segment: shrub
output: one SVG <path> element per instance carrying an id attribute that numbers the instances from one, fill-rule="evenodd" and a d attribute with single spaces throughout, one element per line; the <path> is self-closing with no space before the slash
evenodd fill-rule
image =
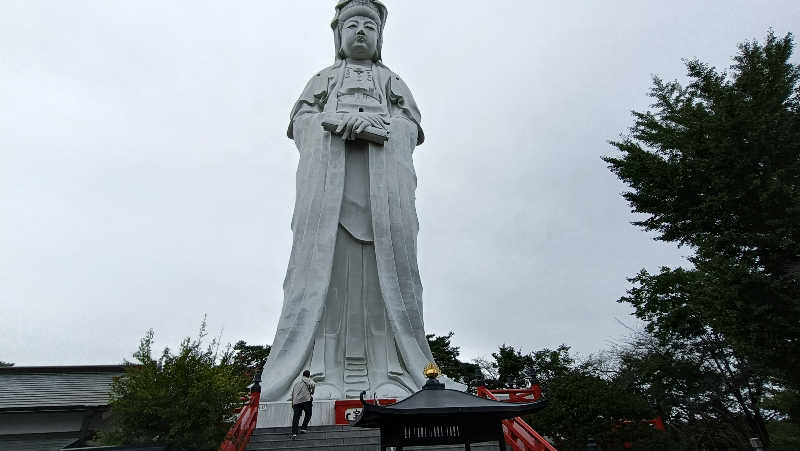
<path id="1" fill-rule="evenodd" d="M 249 380 L 232 362 L 232 354 L 229 349 L 218 359 L 218 344 L 215 339 L 203 350 L 203 341 L 206 336 L 206 323 L 204 319 L 197 339 L 184 338 L 177 353 L 173 353 L 166 347 L 157 361 L 151 354 L 154 334 L 151 328 L 142 339 L 138 349 L 133 355 L 139 364 L 128 364 L 125 376 L 113 381 L 111 403 L 113 415 L 112 430 L 104 435 L 103 441 L 107 443 L 140 444 L 160 443 L 168 445 L 170 450 L 195 450 L 216 449 L 235 420 L 234 409 L 242 406 L 242 395 Z"/>

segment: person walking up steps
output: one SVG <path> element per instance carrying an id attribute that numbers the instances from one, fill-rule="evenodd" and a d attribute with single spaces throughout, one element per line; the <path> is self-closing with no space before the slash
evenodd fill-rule
<path id="1" fill-rule="evenodd" d="M 315 388 L 315 383 L 310 377 L 310 371 L 306 370 L 302 373 L 302 377 L 294 384 L 292 391 L 292 405 L 293 409 L 292 430 L 292 434 L 291 438 L 295 439 L 298 433 L 298 426 L 301 412 L 304 412 L 304 417 L 302 427 L 300 427 L 300 432 L 304 433 L 308 432 L 308 425 L 312 415 L 312 405 L 313 395 Z"/>

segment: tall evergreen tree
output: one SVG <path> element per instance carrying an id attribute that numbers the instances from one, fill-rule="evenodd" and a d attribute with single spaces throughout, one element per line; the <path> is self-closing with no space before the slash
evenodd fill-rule
<path id="1" fill-rule="evenodd" d="M 701 346 L 708 336 L 718 337 L 729 354 L 725 358 L 737 367 L 792 389 L 800 388 L 800 360 L 798 353 L 800 327 L 800 68 L 790 63 L 793 46 L 791 33 L 780 39 L 770 32 L 764 43 L 748 42 L 741 44 L 729 72 L 722 72 L 697 60 L 687 61 L 688 86 L 655 78 L 651 94 L 655 101 L 650 112 L 633 112 L 634 123 L 627 137 L 611 143 L 620 153 L 604 158 L 613 172 L 632 189 L 623 195 L 635 212 L 646 216 L 634 224 L 657 234 L 657 239 L 688 246 L 692 251 L 689 268 L 663 268 L 656 275 L 643 270 L 630 280 L 634 285 L 620 301 L 634 305 L 636 315 L 647 323 L 647 329 L 664 343 L 685 343 L 689 346 Z M 768 439 L 757 425 L 752 425 L 753 433 Z"/>
<path id="2" fill-rule="evenodd" d="M 800 68 L 789 63 L 793 44 L 791 34 L 780 40 L 770 32 L 764 45 L 754 42 L 742 44 L 728 75 L 698 61 L 687 62 L 689 86 L 655 79 L 651 94 L 655 99 L 654 112 L 636 113 L 630 136 L 613 144 L 623 154 L 605 158 L 611 169 L 633 189 L 624 195 L 635 211 L 648 217 L 634 224 L 659 233 L 658 239 L 691 246 L 696 251 L 690 259 L 694 267 L 687 270 L 666 268 L 654 276 L 644 271 L 632 280 L 641 288 L 622 300 L 633 304 L 641 318 L 657 320 L 651 325 L 655 331 L 680 332 L 679 322 L 687 327 L 709 326 L 732 340 L 736 347 L 795 386 L 800 382 L 797 351 L 800 327 L 800 194 Z M 673 302 L 664 302 L 665 295 Z"/>

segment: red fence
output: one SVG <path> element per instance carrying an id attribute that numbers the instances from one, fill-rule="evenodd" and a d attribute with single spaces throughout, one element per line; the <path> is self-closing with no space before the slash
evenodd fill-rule
<path id="1" fill-rule="evenodd" d="M 510 445 L 513 451 L 555 451 L 557 450 L 520 417 L 516 417 L 511 419 L 503 421 L 503 430 L 506 443 Z M 503 401 L 514 402 L 530 402 L 535 401 L 541 398 L 541 390 L 537 384 L 529 389 L 514 389 L 490 390 L 485 387 L 479 387 L 477 390 L 477 395 L 488 399 L 498 400 L 495 394 L 499 394 L 508 395 L 508 399 Z"/>
<path id="2" fill-rule="evenodd" d="M 247 448 L 252 432 L 256 428 L 260 397 L 260 386 L 259 389 L 250 393 L 248 402 L 246 406 L 242 408 L 239 416 L 236 422 L 229 431 L 219 448 L 219 451 L 243 451 Z"/>
<path id="3" fill-rule="evenodd" d="M 334 409 L 335 417 L 335 424 L 340 425 L 348 425 L 355 420 L 358 415 L 361 411 L 363 405 L 360 399 L 355 399 L 353 400 L 339 400 L 335 401 Z M 366 400 L 368 403 L 383 406 L 393 404 L 398 400 L 394 399 L 379 399 L 377 400 Z"/>
<path id="4" fill-rule="evenodd" d="M 542 396 L 542 391 L 539 385 L 536 384 L 526 389 L 497 389 L 489 390 L 484 387 L 480 387 L 493 394 L 495 399 L 497 399 L 496 395 L 507 395 L 509 398 L 501 401 L 521 403 L 538 401 Z"/>
<path id="5" fill-rule="evenodd" d="M 243 407 L 237 420 L 226 436 L 218 451 L 242 451 L 246 450 L 251 434 L 256 427 L 260 397 L 260 386 L 257 381 L 250 395 L 247 405 Z M 511 447 L 513 451 L 557 451 L 554 447 L 521 418 L 518 417 L 503 421 L 503 429 L 505 440 Z M 479 387 L 476 395 L 489 399 L 498 400 L 495 394 L 509 396 L 503 401 L 514 402 L 531 402 L 541 399 L 541 389 L 536 385 L 528 389 L 516 389 L 490 390 L 485 387 Z"/>

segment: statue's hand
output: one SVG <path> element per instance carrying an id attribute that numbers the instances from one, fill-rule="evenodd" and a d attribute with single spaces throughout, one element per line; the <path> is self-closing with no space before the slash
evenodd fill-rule
<path id="1" fill-rule="evenodd" d="M 345 140 L 355 140 L 358 134 L 362 132 L 369 126 L 371 126 L 383 129 L 387 129 L 389 124 L 389 120 L 378 114 L 374 113 L 349 113 L 345 115 L 341 124 L 336 130 L 335 134 L 340 134 Z"/>

